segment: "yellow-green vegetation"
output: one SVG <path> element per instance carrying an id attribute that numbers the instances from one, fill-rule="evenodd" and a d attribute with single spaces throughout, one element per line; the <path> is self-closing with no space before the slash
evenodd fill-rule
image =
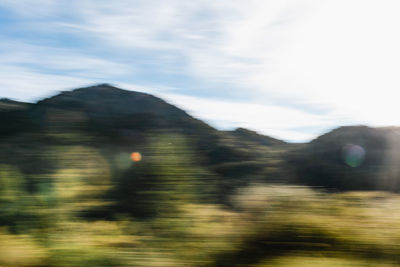
<path id="1" fill-rule="evenodd" d="M 120 167 L 105 159 L 105 154 L 93 147 L 81 145 L 64 145 L 52 146 L 46 149 L 47 157 L 55 162 L 54 172 L 46 174 L 32 174 L 27 177 L 15 167 L 8 165 L 0 165 L 0 266 L 200 266 L 251 266 L 255 267 L 272 266 L 387 266 L 400 265 L 400 195 L 381 192 L 363 192 L 329 193 L 299 186 L 255 184 L 239 189 L 229 197 L 229 207 L 216 203 L 213 189 L 218 183 L 218 179 L 196 164 L 196 155 L 187 149 L 188 143 L 178 135 L 160 136 L 151 138 L 148 146 L 140 153 L 144 156 L 140 161 L 122 164 L 126 170 L 120 178 L 112 174 Z"/>
<path id="2" fill-rule="evenodd" d="M 317 256 L 313 257 L 289 256 L 281 257 L 271 260 L 269 260 L 255 266 L 253 267 L 267 267 L 271 266 L 282 267 L 291 267 L 295 266 L 310 267 L 339 267 L 337 266 L 344 267 L 386 267 L 395 266 L 395 263 L 383 263 L 376 260 L 356 259 L 347 258 L 327 257 L 321 257 Z"/>
<path id="3" fill-rule="evenodd" d="M 391 266 L 399 264 L 400 216 L 400 197 L 394 194 L 375 192 L 366 192 L 331 194 L 322 193 L 301 187 L 255 185 L 242 190 L 232 200 L 236 211 L 228 210 L 217 205 L 181 203 L 176 211 L 175 216 L 162 216 L 149 220 L 137 220 L 126 216 L 110 221 L 100 220 L 90 221 L 69 215 L 43 229 L 37 228 L 28 229 L 22 234 L 11 233 L 6 226 L 2 228 L 0 235 L 0 266 L 252 266 L 256 267 L 271 266 Z"/>
<path id="4" fill-rule="evenodd" d="M 0 266 L 36 266 L 41 264 L 47 259 L 48 255 L 48 250 L 37 243 L 39 242 L 35 242 L 32 236 L 26 235 L 20 235 L 10 234 L 4 229 L 0 229 Z"/>

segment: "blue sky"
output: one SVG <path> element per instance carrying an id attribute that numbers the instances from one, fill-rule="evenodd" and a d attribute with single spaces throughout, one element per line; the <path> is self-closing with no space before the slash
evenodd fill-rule
<path id="1" fill-rule="evenodd" d="M 115 0 L 111 1 L 99 0 L 0 0 L 0 96 L 27 101 L 33 101 L 60 91 L 100 83 L 110 83 L 122 88 L 155 94 L 180 107 L 220 129 L 247 128 L 289 141 L 307 141 L 328 130 L 340 125 L 363 124 L 374 126 L 400 125 L 399 107 L 397 98 L 400 85 L 400 36 L 398 32 L 400 3 L 395 0 L 307 0 L 299 1 L 245 0 L 201 0 L 195 1 L 173 0 Z"/>

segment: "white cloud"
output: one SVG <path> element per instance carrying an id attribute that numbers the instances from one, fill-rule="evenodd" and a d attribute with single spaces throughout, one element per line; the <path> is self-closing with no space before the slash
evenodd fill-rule
<path id="1" fill-rule="evenodd" d="M 395 105 L 392 95 L 400 83 L 397 77 L 400 59 L 400 39 L 396 33 L 400 20 L 396 12 L 400 4 L 396 1 L 304 1 L 300 3 L 296 1 L 263 1 L 223 1 L 200 1 L 188 4 L 182 1 L 136 1 L 133 5 L 123 0 L 117 5 L 103 2 L 94 8 L 84 8 L 85 24 L 86 29 L 115 45 L 129 47 L 170 51 L 183 54 L 187 61 L 187 73 L 209 81 L 221 81 L 243 89 L 250 89 L 251 93 L 262 99 L 275 98 L 286 99 L 288 106 L 297 103 L 325 106 L 342 111 L 355 119 L 369 121 L 371 105 L 376 105 L 376 100 L 380 99 L 391 106 Z M 86 7 L 92 6 L 92 1 L 85 1 Z M 380 107 L 383 112 L 386 107 Z M 375 119 L 370 121 L 376 123 Z"/>
<path id="2" fill-rule="evenodd" d="M 25 68 L 29 65 L 32 70 L 46 69 L 55 72 L 62 72 L 65 74 L 72 72 L 77 76 L 88 78 L 105 77 L 117 77 L 121 75 L 125 75 L 134 73 L 134 67 L 94 56 L 89 56 L 73 50 L 64 48 L 55 48 L 47 46 L 32 45 L 22 42 L 11 41 L 0 44 L 0 66 L 24 66 Z"/>
<path id="3" fill-rule="evenodd" d="M 113 79 L 126 75 L 134 73 L 133 67 L 116 62 L 96 57 L 88 56 L 73 50 L 64 48 L 56 48 L 29 44 L 19 41 L 8 40 L 0 45 L 0 79 L 1 97 L 13 98 L 15 99 L 29 101 L 37 100 L 55 93 L 60 90 L 65 90 L 103 82 L 108 82 Z"/>

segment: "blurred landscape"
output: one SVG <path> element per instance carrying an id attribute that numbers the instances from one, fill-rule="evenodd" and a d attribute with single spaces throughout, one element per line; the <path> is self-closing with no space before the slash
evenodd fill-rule
<path id="1" fill-rule="evenodd" d="M 400 170 L 400 127 L 372 128 L 364 126 L 340 127 L 307 143 L 289 143 L 242 128 L 231 131 L 220 131 L 191 116 L 184 111 L 152 95 L 119 89 L 107 83 L 60 93 L 32 104 L 5 99 L 0 101 L 0 266 L 275 266 L 391 266 L 400 264 Z"/>

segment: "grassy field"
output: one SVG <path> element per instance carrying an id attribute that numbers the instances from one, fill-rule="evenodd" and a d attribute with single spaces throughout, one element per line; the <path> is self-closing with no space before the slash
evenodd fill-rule
<path id="1" fill-rule="evenodd" d="M 31 227 L 29 220 L 22 216 L 17 227 L 9 227 L 5 226 L 0 229 L 0 266 L 252 266 L 257 267 L 272 266 L 392 266 L 400 264 L 400 195 L 379 192 L 354 192 L 330 194 L 301 187 L 283 186 L 254 185 L 241 190 L 232 197 L 233 209 L 229 210 L 219 205 L 182 203 L 174 212 L 149 220 L 138 220 L 122 214 L 119 218 L 111 220 L 85 220 L 71 212 L 64 212 L 65 216 L 58 216 L 55 207 L 30 204 L 29 210 L 40 215 L 35 217 L 41 220 Z"/>

